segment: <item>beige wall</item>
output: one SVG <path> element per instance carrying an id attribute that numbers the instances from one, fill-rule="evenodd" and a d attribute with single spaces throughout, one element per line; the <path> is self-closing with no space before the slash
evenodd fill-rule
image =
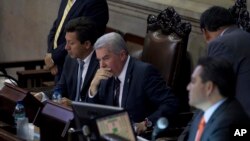
<path id="1" fill-rule="evenodd" d="M 27 60 L 38 59 L 42 59 L 46 53 L 47 45 L 46 41 L 49 30 L 56 16 L 60 1 L 61 0 L 0 0 L 0 62 L 5 61 Z M 146 26 L 146 21 L 148 14 L 157 14 L 168 6 L 173 6 L 176 10 L 182 16 L 184 20 L 191 22 L 193 26 L 189 41 L 188 50 L 192 53 L 194 63 L 203 52 L 205 44 L 200 33 L 198 20 L 202 11 L 213 4 L 227 7 L 235 2 L 232 0 L 190 0 L 107 0 L 109 5 L 110 13 L 110 19 L 108 26 L 119 29 L 124 32 L 130 32 L 141 36 L 145 36 Z"/>
<path id="2" fill-rule="evenodd" d="M 46 51 L 47 45 L 46 41 L 49 30 L 52 25 L 53 21 L 56 16 L 58 7 L 59 7 L 60 0 L 0 0 L 0 62 L 5 61 L 27 60 L 38 59 L 42 59 Z"/>

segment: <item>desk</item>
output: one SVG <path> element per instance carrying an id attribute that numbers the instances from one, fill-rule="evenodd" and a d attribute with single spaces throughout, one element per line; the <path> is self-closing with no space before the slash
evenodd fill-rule
<path id="1" fill-rule="evenodd" d="M 24 140 L 18 137 L 17 137 L 15 133 L 16 133 L 15 128 L 14 128 L 6 123 L 5 123 L 1 121 L 0 122 L 0 141 L 24 141 Z M 40 131 L 38 127 L 34 126 L 34 139 L 31 141 L 40 141 L 40 133 L 39 133 Z"/>
<path id="2" fill-rule="evenodd" d="M 17 71 L 18 80 L 20 84 L 20 87 L 24 88 L 29 87 L 37 87 L 41 86 L 42 82 L 46 81 L 50 81 L 54 80 L 54 76 L 51 74 L 49 70 L 41 69 L 39 70 L 31 70 Z M 32 81 L 30 83 L 31 86 L 27 86 L 29 85 L 28 81 Z"/>
<path id="3" fill-rule="evenodd" d="M 3 141 L 25 141 L 22 139 L 18 138 L 15 134 L 8 132 L 3 129 L 0 128 L 0 140 Z"/>

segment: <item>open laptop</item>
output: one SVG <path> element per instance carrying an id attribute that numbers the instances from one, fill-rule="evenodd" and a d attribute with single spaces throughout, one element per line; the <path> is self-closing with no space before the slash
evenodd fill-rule
<path id="1" fill-rule="evenodd" d="M 105 116 L 99 117 L 95 119 L 95 123 L 98 134 L 98 135 L 101 139 L 117 141 L 147 141 L 147 140 L 143 138 L 138 136 L 136 137 L 135 135 L 131 121 L 130 121 L 128 113 L 124 110 L 122 111 L 110 114 Z"/>

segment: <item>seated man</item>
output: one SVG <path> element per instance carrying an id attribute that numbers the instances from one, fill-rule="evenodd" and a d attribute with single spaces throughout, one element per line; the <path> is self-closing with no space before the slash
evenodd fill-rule
<path id="1" fill-rule="evenodd" d="M 195 116 L 194 116 L 193 120 L 180 136 L 178 140 L 199 141 L 197 140 L 206 141 L 229 141 L 233 134 L 234 133 L 230 131 L 236 126 L 247 127 L 247 124 L 249 124 L 249 119 L 246 113 L 240 103 L 234 98 L 235 94 L 235 85 L 236 79 L 234 71 L 232 65 L 225 60 L 218 58 L 214 58 L 209 57 L 205 58 L 201 58 L 198 63 L 192 75 L 191 81 L 187 87 L 189 94 L 189 104 L 194 107 L 199 109 Z"/>
<path id="2" fill-rule="evenodd" d="M 97 38 L 97 33 L 96 28 L 94 23 L 88 19 L 84 17 L 79 17 L 68 22 L 66 26 L 66 35 L 65 37 L 67 42 L 65 48 L 68 52 L 68 56 L 66 58 L 61 78 L 55 87 L 55 89 L 60 89 L 61 94 L 64 98 L 62 100 L 62 104 L 66 104 L 66 105 L 70 104 L 70 100 L 79 101 L 84 101 L 91 81 L 94 76 L 99 64 L 92 46 Z M 51 97 L 51 93 L 46 92 L 47 97 Z M 81 62 L 84 62 L 82 70 L 80 67 Z M 41 95 L 34 95 L 41 98 Z"/>
<path id="3" fill-rule="evenodd" d="M 94 46 L 96 53 L 98 61 L 99 59 L 100 69 L 96 73 L 91 83 L 87 100 L 87 102 L 97 103 L 100 104 L 117 106 L 122 107 L 127 110 L 132 120 L 135 124 L 138 133 L 143 133 L 147 128 L 152 126 L 156 121 L 159 118 L 163 116 L 169 118 L 177 112 L 178 103 L 176 97 L 172 93 L 169 87 L 166 86 L 166 83 L 163 78 L 157 70 L 151 65 L 140 61 L 128 55 L 128 51 L 126 47 L 126 44 L 122 37 L 118 34 L 113 32 L 104 35 L 97 40 Z"/>

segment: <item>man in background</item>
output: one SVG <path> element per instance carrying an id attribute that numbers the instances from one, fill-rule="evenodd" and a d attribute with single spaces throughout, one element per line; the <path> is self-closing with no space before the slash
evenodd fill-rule
<path id="1" fill-rule="evenodd" d="M 45 64 L 48 69 L 50 69 L 51 73 L 56 76 L 55 78 L 55 82 L 59 81 L 62 71 L 65 58 L 67 54 L 67 52 L 64 48 L 66 44 L 65 35 L 65 31 L 64 31 L 66 23 L 72 19 L 83 16 L 87 17 L 91 20 L 95 22 L 99 36 L 103 34 L 106 28 L 106 25 L 108 21 L 109 17 L 108 8 L 106 0 L 62 0 L 59 9 L 57 19 L 55 20 L 53 25 L 48 36 L 48 48 L 47 52 L 48 52 L 45 57 Z"/>
<path id="2" fill-rule="evenodd" d="M 198 110 L 190 123 L 186 128 L 177 141 L 231 141 L 235 131 L 236 127 L 240 128 L 244 128 L 249 127 L 249 118 L 240 103 L 234 98 L 235 92 L 235 74 L 232 65 L 224 59 L 220 58 L 215 58 L 208 57 L 206 58 L 201 58 L 198 63 L 193 73 L 191 78 L 191 82 L 188 84 L 187 89 L 189 92 L 189 104 L 194 107 L 198 109 Z M 245 137 L 237 139 L 241 140 Z"/>
<path id="3" fill-rule="evenodd" d="M 240 29 L 235 25 L 235 21 L 231 13 L 227 9 L 217 6 L 213 6 L 202 13 L 200 20 L 200 27 L 203 34 L 208 44 L 207 51 L 208 49 L 208 56 L 215 57 L 215 58 L 219 57 L 223 57 L 233 64 L 233 67 L 236 74 L 236 97 L 241 103 L 248 114 L 250 116 L 250 76 L 250 47 L 249 49 L 250 41 L 250 34 Z"/>

